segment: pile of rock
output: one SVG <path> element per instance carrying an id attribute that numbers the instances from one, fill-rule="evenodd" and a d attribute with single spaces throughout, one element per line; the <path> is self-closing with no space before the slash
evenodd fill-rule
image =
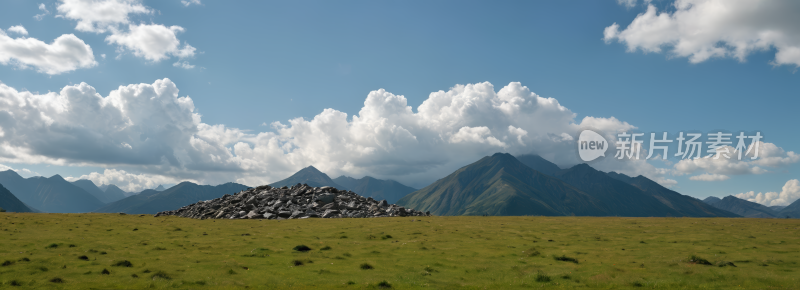
<path id="1" fill-rule="evenodd" d="M 156 213 L 155 217 L 169 215 L 201 219 L 292 219 L 315 218 L 353 218 L 411 216 L 430 216 L 429 212 L 425 213 L 393 204 L 389 204 L 384 200 L 378 201 L 371 198 L 366 198 L 350 191 L 341 191 L 331 187 L 314 187 L 298 184 L 291 187 L 276 188 L 266 185 L 246 190 L 232 195 L 227 194 L 222 197 L 185 206 L 177 210 Z"/>

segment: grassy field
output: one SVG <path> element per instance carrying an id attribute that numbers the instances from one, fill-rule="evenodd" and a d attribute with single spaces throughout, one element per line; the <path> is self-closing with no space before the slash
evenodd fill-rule
<path id="1" fill-rule="evenodd" d="M 800 220 L 775 219 L 679 218 L 498 217 L 429 217 L 417 218 L 270 220 L 201 220 L 143 215 L 93 214 L 31 214 L 1 213 L 0 218 L 0 288 L 112 289 L 167 288 L 205 289 L 277 288 L 398 289 L 419 288 L 442 289 L 552 288 L 765 289 L 800 289 Z M 294 250 L 300 244 L 311 249 L 305 252 Z"/>

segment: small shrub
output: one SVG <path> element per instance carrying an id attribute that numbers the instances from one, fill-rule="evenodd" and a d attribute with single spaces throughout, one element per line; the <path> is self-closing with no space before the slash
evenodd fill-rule
<path id="1" fill-rule="evenodd" d="M 439 271 L 435 269 L 430 267 L 431 266 L 427 266 L 424 268 L 424 272 L 425 270 L 426 272 L 431 273 L 437 272 Z"/>
<path id="2" fill-rule="evenodd" d="M 292 262 L 294 266 L 300 266 L 304 265 L 303 261 L 299 260 L 293 260 L 293 262 Z"/>
<path id="3" fill-rule="evenodd" d="M 2 264 L 2 266 L 9 266 L 14 264 L 14 262 L 9 260 L 5 260 Z"/>
<path id="4" fill-rule="evenodd" d="M 58 244 L 54 243 L 51 244 L 45 247 L 47 249 L 57 248 L 58 246 Z"/>
<path id="5" fill-rule="evenodd" d="M 578 260 L 574 258 L 568 257 L 564 255 L 560 256 L 554 256 L 554 259 L 558 261 L 572 262 L 576 264 L 578 264 Z"/>
<path id="6" fill-rule="evenodd" d="M 233 269 L 229 269 L 228 274 L 233 275 L 238 273 L 233 270 Z"/>
<path id="7" fill-rule="evenodd" d="M 360 268 L 363 270 L 370 270 L 375 268 L 371 265 L 367 263 L 364 263 L 360 265 Z"/>
<path id="8" fill-rule="evenodd" d="M 331 250 L 332 248 L 330 246 L 326 246 L 320 249 L 321 250 Z"/>
<path id="9" fill-rule="evenodd" d="M 160 271 L 158 271 L 152 275 L 151 278 L 155 280 L 156 279 L 160 279 L 171 280 L 172 278 L 166 272 Z"/>
<path id="10" fill-rule="evenodd" d="M 381 239 L 389 239 L 394 238 L 390 235 L 384 235 L 386 236 L 382 236 Z"/>
<path id="11" fill-rule="evenodd" d="M 347 285 L 352 285 L 357 284 L 353 281 L 349 281 L 348 280 Z"/>
<path id="12" fill-rule="evenodd" d="M 30 260 L 29 258 L 25 257 L 21 258 L 19 261 L 29 262 Z"/>
<path id="13" fill-rule="evenodd" d="M 632 283 L 632 286 L 637 287 L 642 287 L 644 286 L 640 281 L 636 281 Z"/>
<path id="14" fill-rule="evenodd" d="M 47 267 L 41 266 L 43 267 L 39 267 L 38 269 L 43 272 L 45 272 L 49 270 Z"/>
<path id="15" fill-rule="evenodd" d="M 547 275 L 543 272 L 542 271 L 538 271 L 535 277 L 535 281 L 544 283 L 549 282 L 551 281 L 551 277 Z"/>
<path id="16" fill-rule="evenodd" d="M 689 262 L 693 264 L 708 265 L 712 265 L 712 263 L 711 263 L 707 260 L 695 255 L 691 255 L 689 258 Z"/>
<path id="17" fill-rule="evenodd" d="M 562 279 L 569 280 L 571 279 L 571 276 L 569 274 L 565 274 L 561 276 Z"/>
<path id="18" fill-rule="evenodd" d="M 72 248 L 77 246 L 74 244 L 69 244 L 68 247 Z"/>
<path id="19" fill-rule="evenodd" d="M 106 255 L 108 253 L 104 251 L 103 251 L 99 253 L 102 255 Z"/>
<path id="20" fill-rule="evenodd" d="M 134 278 L 138 278 L 139 276 L 138 275 L 134 273 L 135 274 L 131 274 L 131 277 Z"/>
<path id="21" fill-rule="evenodd" d="M 64 281 L 63 279 L 59 277 L 57 277 L 50 279 L 49 282 L 56 283 L 63 283 Z"/>
<path id="22" fill-rule="evenodd" d="M 349 238 L 345 235 L 343 235 L 338 238 L 343 239 Z"/>
<path id="23" fill-rule="evenodd" d="M 104 268 L 102 272 L 101 273 L 101 274 L 106 275 L 110 275 L 110 271 Z"/>
<path id="24" fill-rule="evenodd" d="M 733 262 L 727 261 L 721 261 L 720 263 L 719 261 L 717 265 L 720 267 L 723 267 L 728 266 L 737 267 Z"/>
<path id="25" fill-rule="evenodd" d="M 166 248 L 162 247 L 155 247 L 154 250 L 168 250 Z"/>
<path id="26" fill-rule="evenodd" d="M 112 266 L 125 267 L 132 267 L 132 263 L 130 261 L 126 260 L 121 260 L 123 261 L 117 261 L 116 263 L 112 264 Z"/>
<path id="27" fill-rule="evenodd" d="M 298 245 L 293 248 L 294 251 L 305 252 L 307 252 L 311 250 L 312 249 L 304 245 Z"/>
<path id="28" fill-rule="evenodd" d="M 389 288 L 393 287 L 386 281 L 384 280 L 380 282 L 376 285 L 380 288 Z"/>
<path id="29" fill-rule="evenodd" d="M 148 269 L 146 269 L 142 272 L 145 273 L 149 273 L 152 272 Z"/>
<path id="30" fill-rule="evenodd" d="M 351 257 L 352 255 L 349 253 L 344 253 L 343 256 L 347 257 Z"/>
<path id="31" fill-rule="evenodd" d="M 9 284 L 12 286 L 22 286 L 22 283 L 16 280 L 11 280 Z"/>
<path id="32" fill-rule="evenodd" d="M 83 256 L 79 256 L 78 259 L 87 261 L 90 259 L 85 255 L 81 255 Z"/>

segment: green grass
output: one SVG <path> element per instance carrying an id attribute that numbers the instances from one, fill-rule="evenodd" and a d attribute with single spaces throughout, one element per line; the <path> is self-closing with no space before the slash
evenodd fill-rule
<path id="1" fill-rule="evenodd" d="M 199 220 L 169 217 L 154 218 L 150 215 L 1 213 L 0 219 L 0 285 L 1 289 L 263 289 L 418 289 L 590 288 L 607 289 L 791 289 L 800 284 L 800 221 L 791 219 L 653 218 L 529 217 L 431 217 L 348 219 L 264 220 Z M 307 251 L 293 250 L 299 246 L 307 246 Z"/>

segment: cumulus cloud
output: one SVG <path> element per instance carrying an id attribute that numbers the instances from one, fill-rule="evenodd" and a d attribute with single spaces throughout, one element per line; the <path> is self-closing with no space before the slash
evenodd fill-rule
<path id="1" fill-rule="evenodd" d="M 195 55 L 196 48 L 186 43 L 182 44 L 176 35 L 186 29 L 177 25 L 169 26 L 158 24 L 134 24 L 131 19 L 132 15 L 151 14 L 155 12 L 142 4 L 137 0 L 61 0 L 61 4 L 57 8 L 61 17 L 77 21 L 76 30 L 87 32 L 102 33 L 111 33 L 104 39 L 107 43 L 117 45 L 120 52 L 129 51 L 135 55 L 153 62 L 157 62 L 172 57 L 187 58 Z"/>
<path id="2" fill-rule="evenodd" d="M 61 4 L 58 5 L 57 9 L 59 13 L 58 17 L 62 17 L 68 19 L 77 21 L 76 30 L 86 32 L 104 33 L 110 30 L 114 30 L 120 25 L 130 23 L 129 15 L 134 14 L 149 14 L 154 12 L 143 5 L 137 0 L 61 0 Z"/>
<path id="3" fill-rule="evenodd" d="M 753 191 L 737 194 L 735 196 L 742 199 L 768 206 L 787 206 L 800 198 L 800 181 L 796 178 L 791 180 L 787 181 L 783 187 L 781 192 L 776 192 L 756 193 Z"/>
<path id="4" fill-rule="evenodd" d="M 626 44 L 629 52 L 638 51 L 660 53 L 665 48 L 672 56 L 687 57 L 692 64 L 702 62 L 712 58 L 734 58 L 742 62 L 753 52 L 776 50 L 773 64 L 800 67 L 800 18 L 795 17 L 800 10 L 800 1 L 773 1 L 750 0 L 735 1 L 721 0 L 678 0 L 673 3 L 675 10 L 658 12 L 656 6 L 648 5 L 644 13 L 640 14 L 625 28 L 620 31 L 620 25 L 616 23 L 604 28 L 604 39 L 607 43 L 617 41 Z M 619 1 L 623 3 L 635 3 L 635 1 Z"/>
<path id="5" fill-rule="evenodd" d="M 43 12 L 41 14 L 37 14 L 34 16 L 34 20 L 35 19 L 38 21 L 42 20 L 44 17 L 45 16 L 50 14 L 50 11 L 46 8 L 45 4 L 41 3 L 38 5 L 38 9 Z"/>
<path id="6" fill-rule="evenodd" d="M 15 26 L 11 26 L 8 30 L 9 32 L 13 32 L 22 35 L 28 35 L 28 31 L 22 26 L 21 25 L 17 25 Z"/>
<path id="7" fill-rule="evenodd" d="M 199 0 L 181 0 L 181 3 L 185 6 L 187 7 L 193 4 L 197 5 L 201 5 L 201 1 Z"/>
<path id="8" fill-rule="evenodd" d="M 96 184 L 101 185 L 105 184 L 108 185 L 113 184 L 127 192 L 139 192 L 146 189 L 151 189 L 163 184 L 172 184 L 184 181 L 194 181 L 192 180 L 179 180 L 172 178 L 158 175 L 138 174 L 133 174 L 123 170 L 105 169 L 103 173 L 99 173 L 95 172 L 77 177 L 66 177 L 65 179 L 70 182 L 82 179 L 90 180 Z"/>
<path id="9" fill-rule="evenodd" d="M 334 176 L 341 174 L 356 176 L 370 175 L 380 178 L 392 178 L 414 185 L 424 185 L 484 156 L 497 152 L 508 152 L 513 154 L 538 153 L 560 164 L 578 163 L 573 138 L 582 127 L 604 128 L 609 135 L 633 126 L 619 120 L 589 117 L 577 122 L 573 113 L 553 99 L 540 97 L 518 83 L 511 83 L 497 91 L 491 83 L 457 85 L 446 91 L 433 92 L 415 111 L 408 105 L 406 98 L 381 89 L 370 92 L 358 114 L 354 116 L 329 108 L 310 119 L 299 118 L 269 124 L 273 131 L 254 134 L 236 128 L 202 123 L 190 97 L 179 97 L 177 86 L 167 78 L 152 83 L 122 86 L 103 98 L 87 83 L 64 87 L 60 92 L 41 94 L 19 91 L 0 83 L 0 125 L 5 135 L 0 144 L 0 162 L 95 166 L 122 169 L 131 174 L 147 176 L 160 176 L 173 179 L 154 183 L 170 183 L 189 179 L 204 183 L 237 182 L 256 185 L 277 181 L 310 164 Z M 117 173 L 108 171 L 91 178 L 99 180 L 100 176 Z"/>
<path id="10" fill-rule="evenodd" d="M 699 175 L 689 177 L 690 180 L 701 181 L 721 181 L 728 180 L 730 177 L 726 175 L 716 174 L 703 174 Z"/>
<path id="11" fill-rule="evenodd" d="M 0 64 L 7 65 L 12 65 L 23 69 L 28 68 L 34 68 L 39 72 L 54 75 L 75 70 L 81 68 L 90 68 L 97 64 L 94 58 L 92 48 L 82 40 L 72 34 L 61 35 L 49 44 L 34 38 L 13 38 L 9 36 L 0 28 Z M 25 35 L 27 32 L 22 26 L 15 26 L 8 30 L 14 29 L 18 33 Z"/>
<path id="12" fill-rule="evenodd" d="M 116 44 L 123 48 L 131 51 L 137 56 L 156 62 L 166 59 L 173 55 L 182 58 L 194 56 L 196 49 L 190 45 L 186 44 L 182 46 L 177 37 L 177 33 L 185 31 L 182 27 L 178 26 L 167 27 L 163 25 L 153 24 L 143 24 L 139 25 L 129 25 L 129 32 L 112 34 L 107 37 L 106 41 L 111 44 Z"/>
<path id="13" fill-rule="evenodd" d="M 757 145 L 752 143 L 742 155 L 742 159 L 738 160 L 739 152 L 732 147 L 728 146 L 724 146 L 720 151 L 728 150 L 730 158 L 725 158 L 721 156 L 717 159 L 712 158 L 682 159 L 673 166 L 676 175 L 690 174 L 700 171 L 721 175 L 763 174 L 769 172 L 768 168 L 775 168 L 784 167 L 800 161 L 800 155 L 790 151 L 788 152 L 772 143 L 768 143 L 759 141 Z M 756 159 L 752 159 L 756 153 L 756 145 L 758 148 L 758 155 Z M 691 179 L 694 180 L 705 180 L 703 179 Z"/>
<path id="14" fill-rule="evenodd" d="M 186 61 L 179 61 L 173 64 L 174 67 L 178 67 L 186 69 L 192 69 L 196 66 L 194 65 L 192 65 Z"/>

